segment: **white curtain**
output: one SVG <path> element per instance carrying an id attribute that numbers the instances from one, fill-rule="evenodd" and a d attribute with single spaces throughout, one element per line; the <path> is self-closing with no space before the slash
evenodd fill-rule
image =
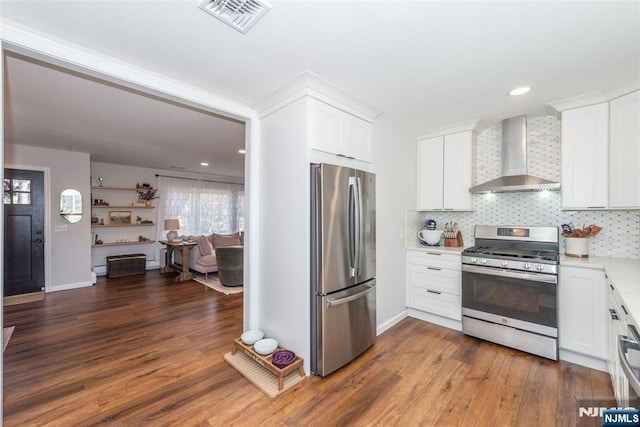
<path id="1" fill-rule="evenodd" d="M 244 230 L 243 214 L 244 200 L 244 188 L 242 184 L 235 184 L 160 176 L 158 183 L 158 231 L 159 239 L 166 239 L 166 232 L 163 228 L 164 219 L 178 219 L 180 224 L 179 235 L 205 235 L 213 233 L 228 234 Z"/>

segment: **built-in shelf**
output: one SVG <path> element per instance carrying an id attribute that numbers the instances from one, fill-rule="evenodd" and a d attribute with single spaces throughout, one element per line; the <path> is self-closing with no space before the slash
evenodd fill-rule
<path id="1" fill-rule="evenodd" d="M 90 188 L 100 190 L 114 190 L 131 191 L 135 191 L 140 190 L 146 188 L 124 187 L 119 187 L 99 186 L 93 186 Z"/>
<path id="2" fill-rule="evenodd" d="M 149 226 L 153 226 L 156 224 L 154 223 L 137 223 L 135 224 L 103 224 L 105 225 L 99 224 L 92 224 L 91 227 L 94 228 L 115 227 L 132 227 Z"/>
<path id="3" fill-rule="evenodd" d="M 149 240 L 147 241 L 142 241 L 120 242 L 112 242 L 108 243 L 96 244 L 92 245 L 92 247 L 101 247 L 114 246 L 133 245 L 148 244 L 157 242 L 154 240 Z"/>

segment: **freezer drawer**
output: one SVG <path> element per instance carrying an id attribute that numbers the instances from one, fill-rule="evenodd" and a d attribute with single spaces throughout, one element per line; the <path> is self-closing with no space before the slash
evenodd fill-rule
<path id="1" fill-rule="evenodd" d="M 321 376 L 325 376 L 345 365 L 363 352 L 376 341 L 376 300 L 375 279 L 364 284 L 325 296 L 317 296 L 315 311 L 317 315 L 312 321 L 312 345 L 311 372 Z"/>

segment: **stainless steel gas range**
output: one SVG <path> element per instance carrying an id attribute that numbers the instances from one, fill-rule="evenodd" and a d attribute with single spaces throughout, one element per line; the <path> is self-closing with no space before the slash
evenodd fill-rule
<path id="1" fill-rule="evenodd" d="M 557 298 L 559 243 L 559 231 L 557 227 L 506 226 L 476 225 L 474 234 L 476 246 L 466 249 L 462 253 L 462 329 L 465 334 L 555 360 L 558 358 L 558 329 Z"/>

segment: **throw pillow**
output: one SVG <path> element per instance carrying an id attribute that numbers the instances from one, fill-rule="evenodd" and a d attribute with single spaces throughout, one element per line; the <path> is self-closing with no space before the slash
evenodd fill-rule
<path id="1" fill-rule="evenodd" d="M 196 239 L 196 243 L 200 252 L 201 256 L 211 255 L 213 252 L 212 248 L 206 236 L 200 236 Z"/>
<path id="2" fill-rule="evenodd" d="M 214 249 L 218 247 L 227 246 L 238 246 L 242 245 L 239 233 L 235 233 L 231 235 L 224 235 L 213 233 L 212 235 L 213 245 Z"/>

